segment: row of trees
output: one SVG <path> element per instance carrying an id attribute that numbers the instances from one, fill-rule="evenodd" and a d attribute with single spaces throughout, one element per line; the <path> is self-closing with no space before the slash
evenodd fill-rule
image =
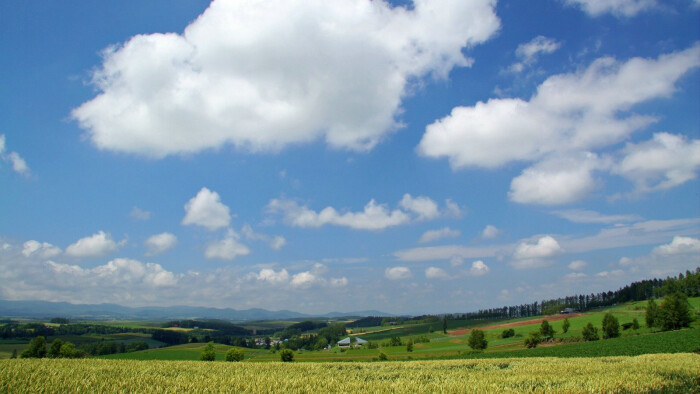
<path id="1" fill-rule="evenodd" d="M 670 294 L 681 293 L 689 297 L 695 297 L 700 296 L 700 266 L 694 272 L 688 271 L 681 273 L 676 277 L 668 277 L 664 279 L 653 279 L 634 282 L 615 291 L 610 291 L 585 295 L 575 295 L 525 304 L 495 308 L 483 309 L 476 312 L 448 315 L 453 319 L 494 319 L 528 317 L 556 313 L 566 308 L 570 308 L 580 311 L 585 311 L 631 301 L 641 301 L 656 297 L 662 297 Z"/>
<path id="2" fill-rule="evenodd" d="M 83 350 L 76 349 L 74 344 L 70 342 L 65 342 L 59 339 L 55 339 L 47 351 L 47 346 L 45 338 L 42 336 L 37 336 L 31 340 L 28 347 L 20 354 L 20 358 L 42 358 L 46 357 L 51 358 L 79 358 L 84 357 L 87 355 Z"/>

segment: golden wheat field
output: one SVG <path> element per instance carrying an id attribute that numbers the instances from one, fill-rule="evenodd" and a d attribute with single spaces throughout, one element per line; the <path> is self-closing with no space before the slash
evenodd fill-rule
<path id="1" fill-rule="evenodd" d="M 84 359 L 80 360 L 38 359 L 3 360 L 0 364 L 0 392 L 254 392 L 294 392 L 298 393 L 349 392 L 438 392 L 446 393 L 487 392 L 700 392 L 700 354 L 664 354 L 632 357 L 579 358 L 419 361 L 360 363 L 248 363 L 110 360 Z"/>

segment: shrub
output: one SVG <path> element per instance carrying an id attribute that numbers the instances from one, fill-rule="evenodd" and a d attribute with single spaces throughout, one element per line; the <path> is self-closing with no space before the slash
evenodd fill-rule
<path id="1" fill-rule="evenodd" d="M 514 337 L 515 336 L 515 332 L 514 329 L 510 328 L 512 329 L 507 329 L 502 332 L 501 337 L 504 338 Z"/>
<path id="2" fill-rule="evenodd" d="M 555 332 L 553 328 L 549 323 L 547 320 L 543 320 L 540 327 L 539 333 L 543 339 L 548 339 L 553 337 Z"/>
<path id="3" fill-rule="evenodd" d="M 570 323 L 568 318 L 565 318 L 562 325 L 562 329 L 563 333 L 567 333 L 569 328 L 570 328 Z"/>
<path id="4" fill-rule="evenodd" d="M 611 313 L 606 313 L 603 319 L 602 325 L 603 335 L 604 339 L 614 338 L 619 336 L 619 330 L 620 326 L 617 318 Z"/>
<path id="5" fill-rule="evenodd" d="M 597 328 L 593 326 L 593 324 L 589 322 L 584 328 L 582 332 L 583 339 L 587 341 L 594 341 L 599 339 L 598 329 Z"/>
<path id="6" fill-rule="evenodd" d="M 280 355 L 281 361 L 286 362 L 293 362 L 294 360 L 294 354 L 292 350 L 290 349 L 284 349 L 280 351 Z"/>
<path id="7" fill-rule="evenodd" d="M 378 358 L 380 361 L 384 361 L 388 360 L 388 358 L 386 354 L 382 352 L 380 352 Z"/>
<path id="8" fill-rule="evenodd" d="M 406 348 L 407 352 L 412 352 L 413 350 L 413 343 L 412 339 L 409 339 L 407 342 Z"/>
<path id="9" fill-rule="evenodd" d="M 529 334 L 529 336 L 525 339 L 524 343 L 526 347 L 531 348 L 535 348 L 541 341 L 542 340 L 539 332 L 538 331 L 534 331 Z"/>
<path id="10" fill-rule="evenodd" d="M 483 331 L 478 329 L 472 330 L 469 338 L 468 343 L 471 348 L 475 350 L 482 350 L 487 348 L 488 341 L 485 339 L 485 335 Z"/>
<path id="11" fill-rule="evenodd" d="M 637 319 L 635 318 L 634 318 L 632 323 L 632 327 L 634 330 L 638 330 L 640 327 L 640 325 Z"/>
<path id="12" fill-rule="evenodd" d="M 238 348 L 231 348 L 226 352 L 225 356 L 225 360 L 229 362 L 239 362 L 243 360 L 244 358 L 244 352 L 242 349 Z"/>
<path id="13" fill-rule="evenodd" d="M 215 359 L 215 355 L 214 344 L 213 342 L 209 342 L 205 347 L 199 358 L 202 361 L 214 361 Z"/>

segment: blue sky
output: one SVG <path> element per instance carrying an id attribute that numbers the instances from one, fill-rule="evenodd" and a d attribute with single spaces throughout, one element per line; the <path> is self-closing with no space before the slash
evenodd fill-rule
<path id="1" fill-rule="evenodd" d="M 0 3 L 0 112 L 0 298 L 134 305 L 197 305 L 237 308 L 289 309 L 311 313 L 376 309 L 396 313 L 460 312 L 617 288 L 634 280 L 670 275 L 700 266 L 700 5 L 696 0 L 562 0 L 506 1 L 470 0 L 396 1 L 166 1 L 29 1 Z"/>

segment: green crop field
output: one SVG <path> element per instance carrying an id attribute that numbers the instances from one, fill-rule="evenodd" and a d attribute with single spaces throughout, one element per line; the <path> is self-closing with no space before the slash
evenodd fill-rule
<path id="1" fill-rule="evenodd" d="M 229 363 L 221 362 L 102 360 L 0 360 L 0 392 L 102 392 L 297 392 L 301 393 L 322 392 L 433 392 L 454 393 L 473 392 L 662 392 L 694 392 L 700 387 L 700 356 L 693 354 L 674 355 L 649 355 L 633 357 L 575 358 L 564 362 L 556 358 L 542 358 L 533 363 L 531 359 L 470 360 L 358 363 L 343 364 L 333 363 Z"/>

